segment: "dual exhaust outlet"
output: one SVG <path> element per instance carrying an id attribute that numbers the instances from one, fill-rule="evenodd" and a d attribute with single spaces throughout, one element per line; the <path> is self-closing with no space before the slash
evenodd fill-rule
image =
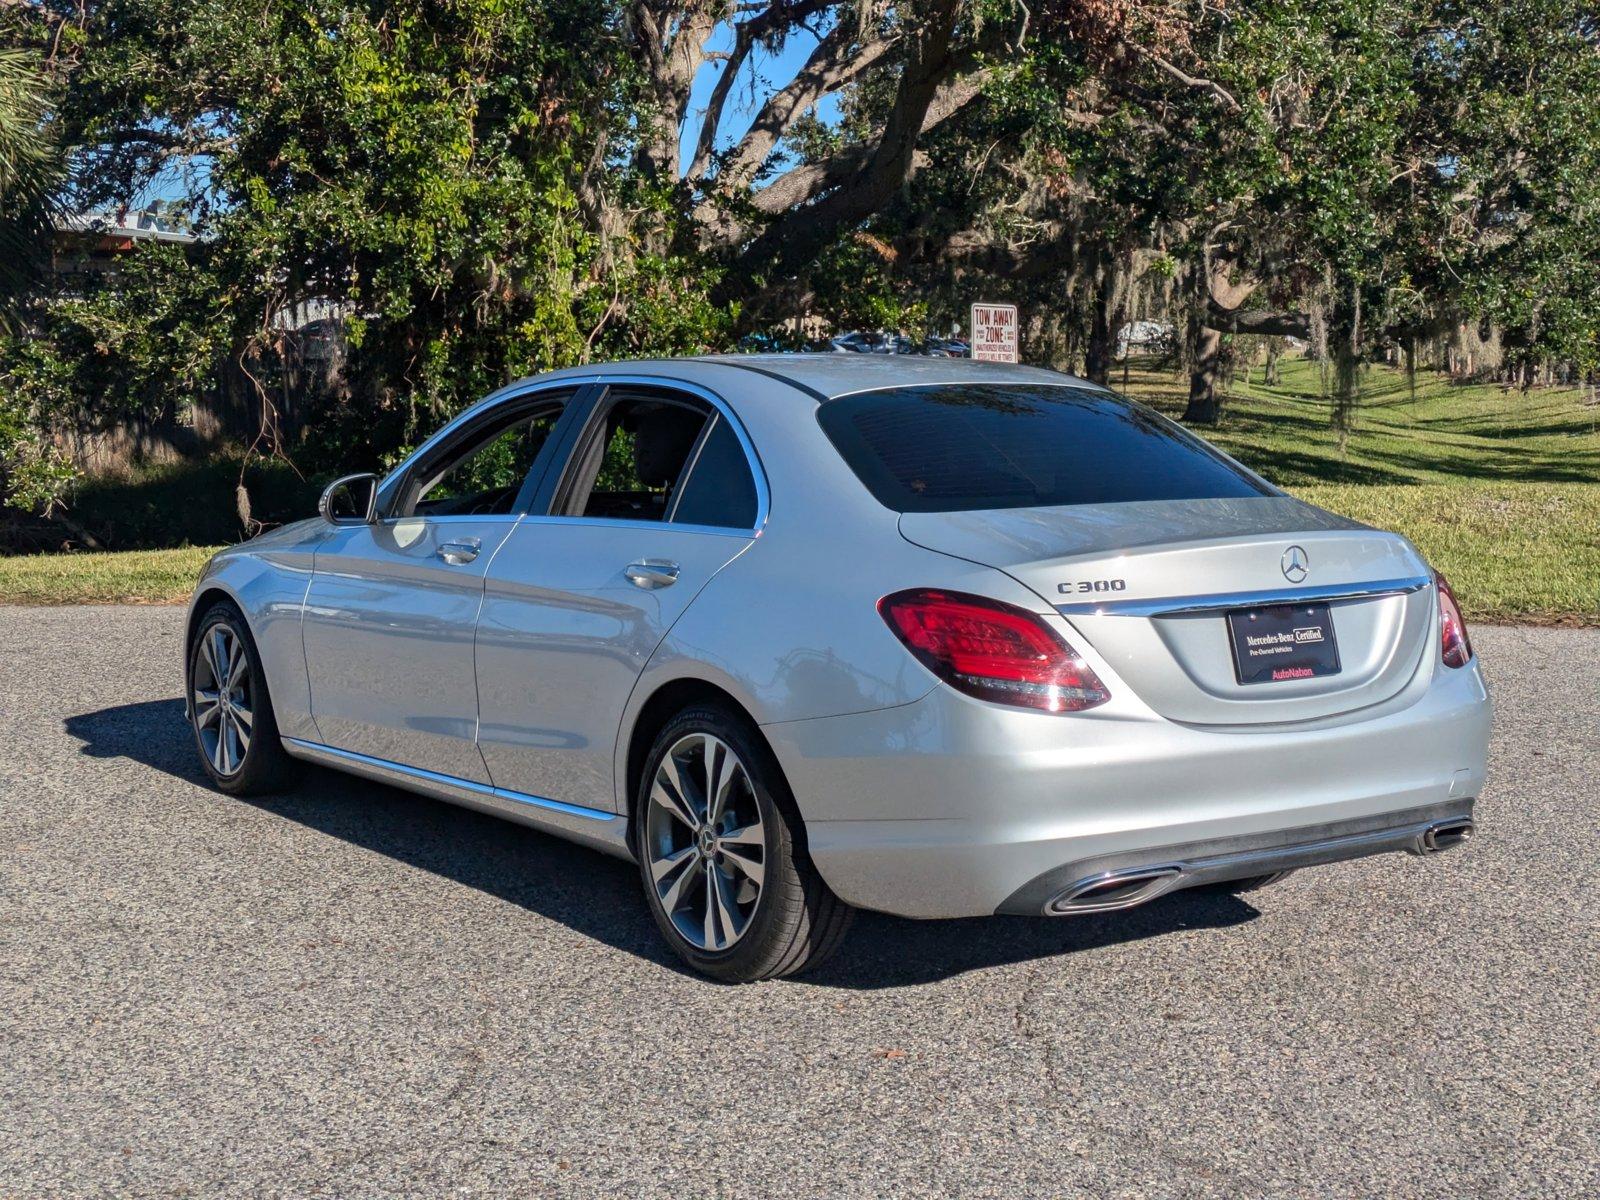
<path id="1" fill-rule="evenodd" d="M 1045 915 L 1071 915 L 1122 910 L 1138 906 L 1172 891 L 1203 884 L 1255 879 L 1248 891 L 1274 883 L 1298 868 L 1399 849 L 1418 855 L 1438 853 L 1458 846 L 1474 835 L 1474 819 L 1464 816 L 1432 821 L 1423 825 L 1241 853 L 1105 871 L 1079 880 L 1045 904 Z"/>

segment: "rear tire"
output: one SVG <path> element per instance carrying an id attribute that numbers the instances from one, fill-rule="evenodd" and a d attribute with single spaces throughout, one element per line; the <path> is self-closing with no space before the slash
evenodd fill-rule
<path id="1" fill-rule="evenodd" d="M 188 686 L 190 723 L 203 768 L 219 791 L 238 796 L 262 795 L 280 790 L 293 781 L 297 766 L 282 745 L 260 658 L 246 622 L 236 606 L 220 600 L 204 612 L 189 648 Z"/>
<path id="2" fill-rule="evenodd" d="M 718 981 L 743 983 L 799 973 L 819 965 L 840 945 L 855 911 L 833 894 L 816 870 L 806 850 L 803 826 L 781 770 L 749 720 L 718 705 L 698 705 L 679 713 L 657 736 L 635 787 L 634 847 L 648 906 L 664 938 L 689 966 Z"/>

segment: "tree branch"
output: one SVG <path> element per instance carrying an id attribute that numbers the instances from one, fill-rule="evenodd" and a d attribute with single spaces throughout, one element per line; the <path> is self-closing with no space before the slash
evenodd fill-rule
<path id="1" fill-rule="evenodd" d="M 639 161 L 648 172 L 659 178 L 675 178 L 679 136 L 694 78 L 708 54 L 707 45 L 716 28 L 723 7 L 719 0 L 693 0 L 685 5 L 666 0 L 637 0 L 628 11 L 635 41 L 645 60 L 656 110 L 639 148 Z"/>
<path id="2" fill-rule="evenodd" d="M 748 184 L 795 121 L 821 98 L 850 82 L 882 59 L 899 41 L 894 34 L 858 44 L 856 30 L 840 23 L 823 38 L 792 81 L 768 98 L 740 143 L 728 155 L 719 172 L 719 186 L 734 189 Z"/>
<path id="3" fill-rule="evenodd" d="M 1225 333 L 1276 336 L 1289 336 L 1305 339 L 1310 338 L 1310 323 L 1307 315 L 1299 312 L 1261 310 L 1241 311 L 1224 308 L 1213 299 L 1208 302 L 1205 325 Z"/>
<path id="4" fill-rule="evenodd" d="M 856 173 L 812 204 L 789 209 L 749 245 L 744 260 L 758 272 L 772 264 L 780 275 L 789 273 L 795 264 L 808 261 L 841 226 L 863 219 L 881 209 L 915 169 L 917 142 L 943 85 L 951 78 L 960 62 L 951 50 L 960 0 L 936 0 L 923 11 L 919 27 L 908 36 L 908 50 L 897 93 L 883 132 Z M 736 291 L 752 283 L 753 271 L 740 271 L 725 277 L 724 291 Z"/>
<path id="5" fill-rule="evenodd" d="M 766 8 L 756 15 L 735 25 L 735 46 L 725 57 L 722 69 L 709 100 L 698 136 L 695 151 L 686 177 L 690 179 L 701 179 L 709 168 L 727 99 L 748 56 L 756 45 L 782 32 L 786 36 L 813 15 L 839 4 L 842 0 L 798 0 L 792 4 L 785 0 L 771 0 Z"/>
<path id="6" fill-rule="evenodd" d="M 1240 102 L 1228 91 L 1213 80 L 1191 75 L 1158 54 L 1129 41 L 1128 46 L 1137 55 L 1177 82 L 1188 88 L 1208 93 L 1229 111 L 1236 113 L 1242 110 Z"/>

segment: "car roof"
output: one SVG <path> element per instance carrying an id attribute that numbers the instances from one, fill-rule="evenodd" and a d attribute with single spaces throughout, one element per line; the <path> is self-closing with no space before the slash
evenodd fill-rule
<path id="1" fill-rule="evenodd" d="M 693 360 L 753 370 L 782 379 L 822 400 L 853 393 L 894 387 L 954 383 L 1015 383 L 1086 384 L 1082 380 L 1047 369 L 1012 364 L 907 355 L 875 355 L 848 353 L 768 353 L 706 356 Z"/>
<path id="2" fill-rule="evenodd" d="M 788 384 L 819 402 L 848 394 L 904 386 L 974 383 L 1036 383 L 1099 388 L 1085 380 L 1048 369 L 1020 365 L 947 358 L 826 352 L 818 353 L 766 353 L 709 355 L 686 358 L 622 361 L 571 368 L 541 377 L 578 376 L 601 379 L 607 375 L 637 373 L 641 368 L 669 379 L 674 366 L 684 370 L 684 379 L 712 386 L 707 373 L 694 367 L 713 366 L 753 372 Z"/>

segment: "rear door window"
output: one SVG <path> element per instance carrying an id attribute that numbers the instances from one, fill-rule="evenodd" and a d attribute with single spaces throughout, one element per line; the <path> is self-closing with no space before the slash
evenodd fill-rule
<path id="1" fill-rule="evenodd" d="M 711 413 L 697 402 L 657 393 L 633 394 L 621 391 L 609 394 L 576 448 L 566 479 L 552 509 L 556 515 L 607 519 L 663 522 L 668 520 Z"/>
<path id="2" fill-rule="evenodd" d="M 700 447 L 670 518 L 677 523 L 740 529 L 753 529 L 758 518 L 758 497 L 749 461 L 737 435 L 726 418 L 717 414 Z"/>
<path id="3" fill-rule="evenodd" d="M 1164 500 L 1251 497 L 1276 493 L 1206 444 L 1154 411 L 1104 392 L 1069 386 L 1022 384 L 965 384 L 906 387 L 847 396 L 819 405 L 818 421 L 837 450 L 881 504 L 899 512 L 944 512 Z"/>

